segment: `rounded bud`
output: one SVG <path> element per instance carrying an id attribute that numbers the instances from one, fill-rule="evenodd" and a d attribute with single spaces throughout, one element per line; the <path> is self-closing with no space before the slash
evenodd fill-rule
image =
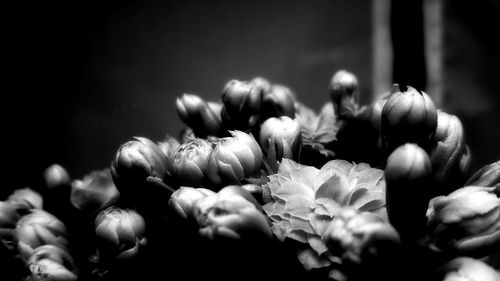
<path id="1" fill-rule="evenodd" d="M 495 281 L 500 280 L 500 273 L 493 268 L 483 262 L 479 260 L 468 257 L 458 257 L 448 262 L 444 265 L 438 268 L 436 273 L 436 277 L 442 278 L 438 280 L 449 281 Z"/>
<path id="2" fill-rule="evenodd" d="M 6 201 L 17 205 L 22 208 L 31 209 L 43 209 L 43 199 L 40 193 L 28 187 L 25 188 L 17 189 L 12 192 L 9 196 Z"/>
<path id="3" fill-rule="evenodd" d="M 94 171 L 84 177 L 83 180 L 76 180 L 72 183 L 70 200 L 73 206 L 80 210 L 81 210 L 88 214 L 93 214 L 112 204 L 118 200 L 120 194 L 115 185 L 112 179 L 110 169 L 103 169 L 105 170 Z"/>
<path id="4" fill-rule="evenodd" d="M 431 139 L 436 130 L 437 124 L 437 111 L 430 97 L 425 93 L 408 86 L 406 91 L 401 91 L 398 84 L 394 84 L 393 92 L 385 104 L 382 111 L 381 120 L 382 137 L 384 145 L 388 153 L 392 152 L 395 148 L 406 143 L 416 143 L 427 151 L 430 149 Z"/>
<path id="5" fill-rule="evenodd" d="M 272 161 L 273 163 L 280 162 L 283 157 L 297 161 L 302 143 L 301 126 L 297 120 L 286 116 L 283 116 L 278 118 L 274 117 L 267 119 L 262 125 L 260 131 L 260 145 L 268 161 Z"/>
<path id="6" fill-rule="evenodd" d="M 357 103 L 359 98 L 359 84 L 356 76 L 352 73 L 345 70 L 339 70 L 331 78 L 329 87 L 330 93 L 331 98 L 334 106 L 334 112 L 341 118 L 348 117 L 352 117 L 355 113 L 358 107 Z"/>
<path id="7" fill-rule="evenodd" d="M 44 174 L 45 183 L 47 187 L 47 188 L 52 189 L 60 187 L 66 187 L 70 185 L 71 183 L 71 179 L 69 175 L 69 174 L 65 168 L 58 164 L 54 164 L 45 169 L 43 176 Z"/>
<path id="8" fill-rule="evenodd" d="M 217 136 L 221 133 L 221 114 L 222 105 L 217 103 L 206 103 L 203 99 L 196 95 L 192 94 L 183 94 L 181 98 L 177 98 L 176 103 L 177 111 L 183 122 L 193 129 L 196 136 L 201 137 L 206 137 L 210 135 Z"/>
<path id="9" fill-rule="evenodd" d="M 174 192 L 169 200 L 169 207 L 180 217 L 184 219 L 194 219 L 193 209 L 196 201 L 203 198 L 216 193 L 212 191 L 204 188 L 197 188 L 181 186 L 179 189 Z"/>
<path id="10" fill-rule="evenodd" d="M 295 100 L 293 95 L 290 89 L 284 85 L 274 84 L 266 94 L 265 92 L 262 99 L 261 114 L 261 120 L 264 121 L 272 117 L 289 116 L 287 117 L 294 118 L 295 116 Z"/>
<path id="11" fill-rule="evenodd" d="M 240 130 L 244 131 L 252 128 L 258 124 L 259 122 L 260 109 L 262 97 L 262 93 L 261 89 L 251 82 L 246 81 L 230 80 L 224 87 L 222 98 L 223 105 L 221 115 L 226 128 Z"/>
<path id="12" fill-rule="evenodd" d="M 208 158 L 212 151 L 212 143 L 203 139 L 196 138 L 179 146 L 173 153 L 170 159 L 169 170 L 171 175 L 179 185 L 196 186 L 202 184 L 205 179 L 205 176 L 207 168 Z"/>

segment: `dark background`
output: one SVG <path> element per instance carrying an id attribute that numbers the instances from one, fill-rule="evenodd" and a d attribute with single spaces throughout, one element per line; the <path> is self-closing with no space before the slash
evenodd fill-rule
<path id="1" fill-rule="evenodd" d="M 185 1 L 57 1 L 48 3 L 34 2 L 10 3 L 4 9 L 5 16 L 4 53 L 6 71 L 1 117 L 3 137 L 2 195 L 14 188 L 37 185 L 44 169 L 54 163 L 63 164 L 74 178 L 80 178 L 91 170 L 108 167 L 119 145 L 134 136 L 143 136 L 159 141 L 166 133 L 176 136 L 184 126 L 176 114 L 175 99 L 185 92 L 196 93 L 208 100 L 218 101 L 225 83 L 231 79 L 249 80 L 258 75 L 289 86 L 303 103 L 317 110 L 328 99 L 327 86 L 332 73 L 341 68 L 349 70 L 357 75 L 361 85 L 361 101 L 366 104 L 371 98 L 372 51 L 371 46 L 371 1 L 326 0 L 308 1 L 268 1 L 191 0 Z M 473 169 L 500 158 L 499 101 L 498 95 L 499 47 L 492 39 L 498 33 L 500 9 L 494 0 L 465 5 L 466 1 L 446 1 L 446 90 L 443 107 L 447 111 L 458 115 L 464 124 L 473 155 Z M 409 45 L 413 38 L 408 34 Z"/>

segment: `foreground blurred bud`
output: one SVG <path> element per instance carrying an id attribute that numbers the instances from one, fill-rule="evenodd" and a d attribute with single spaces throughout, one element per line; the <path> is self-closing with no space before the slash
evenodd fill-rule
<path id="1" fill-rule="evenodd" d="M 187 125 L 192 128 L 196 136 L 204 138 L 210 135 L 217 136 L 221 133 L 221 114 L 222 105 L 217 103 L 210 102 L 206 103 L 203 99 L 196 95 L 192 94 L 183 94 L 181 98 L 177 98 L 176 103 L 178 113 L 183 122 Z"/>
<path id="2" fill-rule="evenodd" d="M 28 267 L 32 275 L 27 279 L 30 281 L 74 281 L 78 280 L 78 273 L 74 261 L 67 251 L 53 245 L 44 245 L 37 248 L 29 258 L 27 262 Z"/>
<path id="3" fill-rule="evenodd" d="M 331 78 L 329 87 L 330 93 L 331 98 L 334 106 L 334 112 L 341 118 L 348 117 L 352 117 L 355 113 L 357 109 L 357 105 L 359 92 L 359 85 L 356 76 L 352 73 L 345 70 L 339 70 Z"/>
<path id="4" fill-rule="evenodd" d="M 44 174 L 45 185 L 46 183 L 47 188 L 52 189 L 69 186 L 71 183 L 71 179 L 69 175 L 69 174 L 65 168 L 58 164 L 54 164 L 45 169 L 43 176 Z"/>
<path id="5" fill-rule="evenodd" d="M 182 186 L 177 190 L 173 193 L 169 201 L 169 205 L 172 210 L 180 217 L 184 219 L 194 219 L 193 209 L 196 201 L 208 196 L 216 193 L 208 189 L 203 188 L 199 188 L 187 187 Z"/>
<path id="6" fill-rule="evenodd" d="M 386 182 L 386 200 L 388 217 L 390 222 L 399 233 L 403 242 L 406 240 L 414 241 L 422 237 L 425 232 L 426 226 L 426 219 L 425 215 L 432 190 L 432 172 L 430 159 L 425 151 L 416 144 L 406 144 L 399 147 L 391 153 L 388 159 L 384 174 Z"/>
<path id="7" fill-rule="evenodd" d="M 465 142 L 465 136 L 462 124 L 458 118 L 454 115 L 448 114 L 442 111 L 438 110 L 438 124 L 434 138 L 435 144 L 430 154 L 433 169 L 434 177 L 440 188 L 440 195 L 447 194 L 458 187 L 463 185 L 466 179 L 470 165 L 470 155 L 469 150 Z"/>
<path id="8" fill-rule="evenodd" d="M 112 206 L 101 211 L 97 216 L 95 220 L 95 231 L 97 243 L 97 247 L 101 258 L 105 261 L 117 260 L 125 260 L 133 258 L 139 254 L 140 248 L 147 244 L 147 240 L 145 234 L 145 222 L 141 215 L 132 210 L 119 208 Z"/>
<path id="9" fill-rule="evenodd" d="M 210 142 L 200 138 L 196 138 L 179 146 L 173 153 L 170 159 L 169 171 L 173 178 L 181 185 L 196 186 L 200 184 L 204 181 L 207 168 L 208 158 L 213 149 Z"/>
<path id="10" fill-rule="evenodd" d="M 482 262 L 482 261 L 467 257 L 458 257 L 448 262 L 437 270 L 437 276 L 442 278 L 438 280 L 449 281 L 496 281 L 500 280 L 500 273 L 493 268 Z"/>
<path id="11" fill-rule="evenodd" d="M 27 187 L 28 188 L 17 189 L 13 191 L 6 201 L 18 205 L 22 208 L 33 209 L 43 209 L 43 199 L 40 193 L 32 189 Z"/>
<path id="12" fill-rule="evenodd" d="M 383 141 L 388 153 L 392 152 L 395 148 L 405 143 L 416 143 L 428 152 L 431 139 L 436 130 L 437 124 L 437 113 L 434 104 L 429 96 L 425 93 L 408 86 L 406 91 L 401 91 L 398 84 L 394 84 L 392 93 L 383 107 L 381 118 L 381 124 Z"/>
<path id="13" fill-rule="evenodd" d="M 134 137 L 134 139 L 122 144 L 119 148 L 111 165 L 111 171 L 114 182 L 119 191 L 124 194 L 137 194 L 143 192 L 142 187 L 146 184 L 148 177 L 151 177 L 163 180 L 167 177 L 167 157 L 157 144 L 146 138 L 142 137 Z"/>
<path id="14" fill-rule="evenodd" d="M 241 180 L 254 174 L 260 170 L 261 165 L 263 158 L 263 154 L 259 145 L 253 136 L 240 131 L 230 131 L 232 137 L 221 138 L 210 155 L 207 170 L 207 175 L 211 182 L 217 185 L 226 184 L 239 184 Z"/>
<path id="15" fill-rule="evenodd" d="M 260 132 L 260 145 L 265 156 L 266 156 L 267 160 L 273 163 L 280 162 L 283 157 L 297 161 L 299 156 L 302 140 L 301 127 L 299 123 L 296 119 L 292 119 L 286 116 L 283 116 L 279 118 L 273 117 L 268 119 L 262 124 Z"/>
<path id="16" fill-rule="evenodd" d="M 291 91 L 288 87 L 277 84 L 273 84 L 269 90 L 269 92 L 265 93 L 262 98 L 261 113 L 261 120 L 264 121 L 272 117 L 276 117 L 287 116 L 291 118 L 295 118 L 295 100 L 293 95 Z"/>
<path id="17" fill-rule="evenodd" d="M 15 250 L 17 244 L 15 233 L 16 224 L 21 216 L 18 211 L 17 207 L 8 202 L 0 201 L 0 252 L 3 252 L 5 248 L 9 252 Z"/>
<path id="18" fill-rule="evenodd" d="M 384 270 L 389 270 L 392 265 L 391 259 L 394 259 L 400 244 L 400 239 L 396 230 L 386 221 L 381 217 L 375 214 L 368 212 L 361 212 L 353 208 L 342 208 L 339 213 L 335 216 L 326 229 L 322 238 L 332 253 L 341 257 L 343 263 L 352 267 L 356 270 L 365 269 L 369 269 L 372 275 L 371 269 Z"/>
<path id="19" fill-rule="evenodd" d="M 180 145 L 179 141 L 173 137 L 168 135 L 163 139 L 165 140 L 158 142 L 157 143 L 157 144 L 161 151 L 163 151 L 167 158 L 171 158 L 170 157 L 173 153 Z"/>
<path id="20" fill-rule="evenodd" d="M 29 213 L 25 215 L 19 220 L 15 231 L 18 241 L 18 249 L 23 259 L 25 260 L 33 254 L 34 250 L 40 246 L 48 244 L 56 246 L 66 250 L 68 246 L 68 235 L 64 223 L 48 212 L 38 209 L 31 209 Z"/>
<path id="21" fill-rule="evenodd" d="M 500 245 L 500 198 L 493 192 L 494 188 L 490 187 L 466 186 L 455 191 L 446 196 L 439 196 L 432 199 L 429 204 L 429 208 L 427 212 L 431 243 L 440 249 L 461 255 L 481 257 L 491 254 L 499 249 Z"/>
<path id="22" fill-rule="evenodd" d="M 257 125 L 259 121 L 259 118 L 262 95 L 261 89 L 251 82 L 245 81 L 232 80 L 227 82 L 224 88 L 222 96 L 223 108 L 222 106 L 221 116 L 227 129 L 235 129 L 245 131 Z"/>
<path id="23" fill-rule="evenodd" d="M 218 193 L 201 198 L 195 202 L 195 217 L 200 228 L 199 234 L 211 240 L 217 240 L 221 239 L 253 241 L 272 238 L 272 234 L 269 223 L 265 215 L 257 208 L 255 204 L 249 201 L 237 191 L 233 190 L 233 186 L 228 189 L 221 189 Z M 248 193 L 249 198 L 253 198 Z M 242 192 L 246 192 L 242 188 Z"/>
<path id="24" fill-rule="evenodd" d="M 104 170 L 94 171 L 84 177 L 83 180 L 76 180 L 72 183 L 70 200 L 73 206 L 80 210 L 81 210 L 88 214 L 92 214 L 113 203 L 119 199 L 119 193 L 114 183 L 109 169 L 102 169 Z"/>
<path id="25" fill-rule="evenodd" d="M 471 185 L 489 187 L 500 187 L 500 160 L 487 165 L 482 167 L 471 176 L 467 181 L 465 185 Z"/>

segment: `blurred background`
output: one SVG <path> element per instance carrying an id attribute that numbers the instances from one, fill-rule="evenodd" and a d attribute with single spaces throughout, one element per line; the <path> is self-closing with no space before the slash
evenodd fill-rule
<path id="1" fill-rule="evenodd" d="M 373 0 L 318 0 L 314 1 L 292 0 L 248 1 L 213 0 L 155 1 L 110 1 L 62 1 L 9 3 L 4 9 L 5 19 L 4 55 L 7 73 L 2 110 L 5 167 L 2 171 L 2 197 L 14 188 L 37 185 L 45 168 L 54 163 L 62 164 L 74 178 L 80 178 L 92 170 L 108 167 L 120 144 L 135 136 L 144 136 L 158 141 L 168 134 L 177 137 L 184 125 L 176 114 L 175 99 L 184 93 L 195 93 L 207 100 L 216 101 L 220 98 L 224 84 L 231 79 L 248 80 L 258 76 L 289 86 L 303 103 L 316 110 L 329 100 L 327 88 L 329 80 L 336 70 L 345 69 L 356 74 L 361 86 L 361 103 L 366 104 L 389 88 L 392 82 L 409 85 L 428 92 L 443 110 L 458 116 L 462 120 L 473 157 L 472 170 L 500 158 L 500 87 L 496 80 L 500 70 L 500 46 L 495 38 L 500 26 L 500 1 L 488 0 L 471 2 L 444 0 L 407 1 Z"/>

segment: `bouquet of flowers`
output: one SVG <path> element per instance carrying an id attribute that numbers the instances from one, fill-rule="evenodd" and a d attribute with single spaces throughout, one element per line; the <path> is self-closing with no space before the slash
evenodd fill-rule
<path id="1" fill-rule="evenodd" d="M 178 98 L 175 105 L 180 119 L 187 126 L 177 135 L 168 134 L 162 141 L 137 135 L 119 146 L 109 166 L 90 172 L 81 179 L 72 178 L 67 170 L 59 164 L 50 165 L 43 173 L 44 183 L 41 187 L 19 189 L 0 201 L 0 251 L 13 275 L 12 280 L 194 280 L 199 279 L 236 280 L 274 280 L 290 278 L 296 280 L 500 280 L 500 160 L 470 172 L 470 151 L 464 136 L 464 129 L 458 117 L 437 108 L 426 93 L 411 87 L 394 84 L 392 91 L 366 105 L 358 104 L 359 88 L 356 76 L 345 70 L 338 70 L 330 81 L 329 98 L 318 113 L 299 101 L 290 88 L 258 76 L 248 81 L 232 80 L 225 83 L 220 101 L 206 101 L 198 95 L 186 93 Z"/>

